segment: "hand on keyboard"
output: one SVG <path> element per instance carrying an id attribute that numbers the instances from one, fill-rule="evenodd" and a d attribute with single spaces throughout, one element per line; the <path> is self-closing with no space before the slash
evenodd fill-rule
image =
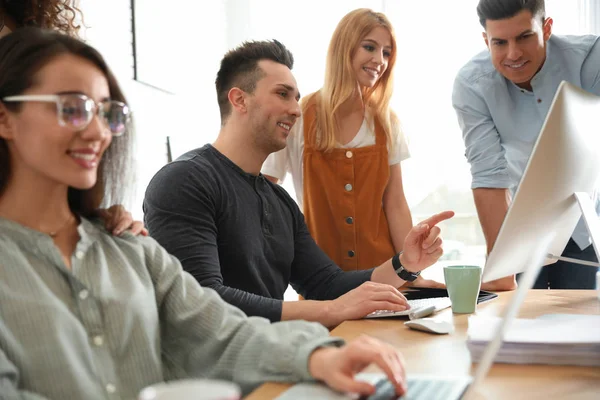
<path id="1" fill-rule="evenodd" d="M 395 348 L 390 345 L 368 336 L 362 336 L 339 348 L 327 347 L 318 349 L 313 352 L 309 360 L 309 371 L 315 379 L 324 381 L 327 385 L 340 392 L 355 393 L 362 395 L 371 395 L 377 392 L 373 384 L 355 378 L 356 374 L 371 364 L 374 364 L 384 372 L 394 392 L 399 396 L 406 392 L 405 373 L 402 358 Z"/>
<path id="2" fill-rule="evenodd" d="M 396 311 L 406 311 L 409 307 L 406 298 L 394 286 L 369 281 L 354 289 L 334 300 L 327 302 L 325 314 L 327 319 L 325 325 L 329 327 L 335 326 L 346 320 L 360 319 L 377 310 L 384 309 Z"/>
<path id="3" fill-rule="evenodd" d="M 367 315 L 366 318 L 374 318 L 396 316 L 405 316 L 420 309 L 422 309 L 431 306 L 435 306 L 434 311 L 438 311 L 451 306 L 451 300 L 447 297 L 436 297 L 434 298 L 429 298 L 408 300 L 408 305 L 411 307 L 407 310 L 402 311 L 384 310 L 377 310 Z"/>

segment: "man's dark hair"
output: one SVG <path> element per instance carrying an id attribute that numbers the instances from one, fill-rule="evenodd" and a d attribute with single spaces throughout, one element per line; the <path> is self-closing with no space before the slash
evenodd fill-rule
<path id="1" fill-rule="evenodd" d="M 477 8 L 477 12 L 481 25 L 486 29 L 486 20 L 498 20 L 511 18 L 523 10 L 527 10 L 531 12 L 532 16 L 536 17 L 540 17 L 542 21 L 545 19 L 545 0 L 480 0 Z"/>
<path id="2" fill-rule="evenodd" d="M 215 82 L 222 126 L 231 112 L 231 106 L 228 99 L 228 94 L 231 88 L 236 87 L 248 93 L 253 93 L 256 87 L 256 83 L 265 75 L 258 65 L 258 62 L 262 60 L 270 60 L 285 65 L 291 70 L 294 62 L 293 55 L 283 44 L 276 40 L 270 41 L 255 41 L 245 42 L 234 49 L 226 53 L 221 62 L 220 68 Z"/>

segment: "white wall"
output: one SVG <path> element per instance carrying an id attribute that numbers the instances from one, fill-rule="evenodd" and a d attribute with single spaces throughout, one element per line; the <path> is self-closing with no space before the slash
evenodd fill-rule
<path id="1" fill-rule="evenodd" d="M 157 170 L 166 163 L 166 137 L 171 135 L 174 157 L 190 148 L 201 145 L 207 141 L 198 133 L 203 131 L 203 126 L 193 122 L 202 120 L 204 104 L 194 103 L 192 96 L 187 93 L 175 96 L 164 93 L 134 80 L 131 13 L 129 0 L 80 0 L 80 7 L 84 15 L 85 28 L 82 33 L 83 38 L 100 51 L 106 59 L 124 90 L 134 114 L 136 126 L 136 147 L 134 153 L 137 183 L 136 188 L 122 188 L 130 191 L 130 201 L 125 204 L 137 219 L 142 218 L 142 204 L 145 187 Z M 190 90 L 213 90 L 207 83 L 195 84 L 195 77 L 203 73 L 194 71 L 201 58 L 194 57 L 197 40 L 193 38 L 190 50 L 190 60 L 175 70 L 166 67 L 164 72 L 187 80 Z M 214 138 L 218 131 L 218 111 L 211 109 L 205 113 L 214 116 L 210 130 Z M 185 16 L 177 21 L 191 27 L 198 27 L 185 20 Z M 155 28 L 159 31 L 165 28 L 159 23 Z M 211 64 L 210 69 L 216 74 L 216 67 Z M 187 40 L 192 36 L 185 37 L 185 33 L 181 36 Z M 222 54 L 222 45 L 217 51 Z M 221 37 L 220 33 L 215 37 Z"/>

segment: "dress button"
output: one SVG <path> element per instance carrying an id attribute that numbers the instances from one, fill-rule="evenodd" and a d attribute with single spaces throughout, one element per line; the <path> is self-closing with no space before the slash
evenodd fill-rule
<path id="1" fill-rule="evenodd" d="M 85 300 L 89 295 L 89 294 L 88 290 L 84 289 L 79 292 L 79 297 L 81 300 Z"/>
<path id="2" fill-rule="evenodd" d="M 83 251 L 79 250 L 77 252 L 76 250 L 75 257 L 80 260 L 84 258 L 85 253 Z"/>
<path id="3" fill-rule="evenodd" d="M 347 184 L 344 186 L 345 190 L 349 192 L 350 190 L 351 192 L 353 188 L 352 184 L 348 184 L 350 183 Z"/>
<path id="4" fill-rule="evenodd" d="M 353 217 L 347 217 L 346 219 L 346 223 L 349 224 L 353 224 Z"/>
<path id="5" fill-rule="evenodd" d="M 542 99 L 538 98 L 537 101 L 539 103 L 543 102 L 542 101 Z"/>
<path id="6" fill-rule="evenodd" d="M 102 336 L 100 335 L 93 337 L 93 342 L 95 346 L 101 347 L 103 345 L 104 341 Z"/>
<path id="7" fill-rule="evenodd" d="M 349 250 L 351 251 L 348 251 L 348 255 L 349 257 L 353 257 L 355 256 L 355 252 L 353 250 Z"/>
<path id="8" fill-rule="evenodd" d="M 110 383 L 108 383 L 105 388 L 106 388 L 106 391 L 110 394 L 114 394 L 116 392 L 116 388 L 114 384 Z"/>
<path id="9" fill-rule="evenodd" d="M 352 158 L 353 156 L 353 155 L 352 151 L 347 151 L 346 153 L 346 157 L 348 158 Z"/>

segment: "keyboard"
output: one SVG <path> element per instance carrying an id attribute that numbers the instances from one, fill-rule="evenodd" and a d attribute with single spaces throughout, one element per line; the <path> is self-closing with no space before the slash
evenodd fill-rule
<path id="1" fill-rule="evenodd" d="M 312 382 L 297 383 L 277 397 L 276 400 L 355 400 L 359 399 L 370 400 L 390 400 L 394 399 L 409 400 L 459 400 L 471 382 L 471 376 L 452 376 L 409 374 L 407 378 L 407 393 L 401 397 L 396 396 L 393 386 L 382 373 L 358 373 L 355 379 L 371 383 L 376 387 L 376 391 L 373 395 L 360 397 L 356 395 L 337 392 L 320 383 Z"/>
<path id="2" fill-rule="evenodd" d="M 394 400 L 398 399 L 407 400 L 458 400 L 463 394 L 471 381 L 470 377 L 448 377 L 448 378 L 432 376 L 414 377 L 409 376 L 407 382 L 407 391 L 405 395 L 400 397 L 396 396 L 394 388 L 391 382 L 385 377 L 380 378 L 375 384 L 376 391 L 373 395 L 360 397 L 359 400 Z"/>
<path id="3" fill-rule="evenodd" d="M 364 317 L 367 318 L 379 318 L 386 317 L 407 316 L 411 313 L 419 309 L 424 308 L 431 306 L 435 307 L 434 313 L 435 312 L 452 306 L 449 297 L 436 297 L 434 298 L 427 298 L 408 300 L 408 304 L 410 305 L 410 309 L 403 311 L 377 310 L 372 313 Z"/>

